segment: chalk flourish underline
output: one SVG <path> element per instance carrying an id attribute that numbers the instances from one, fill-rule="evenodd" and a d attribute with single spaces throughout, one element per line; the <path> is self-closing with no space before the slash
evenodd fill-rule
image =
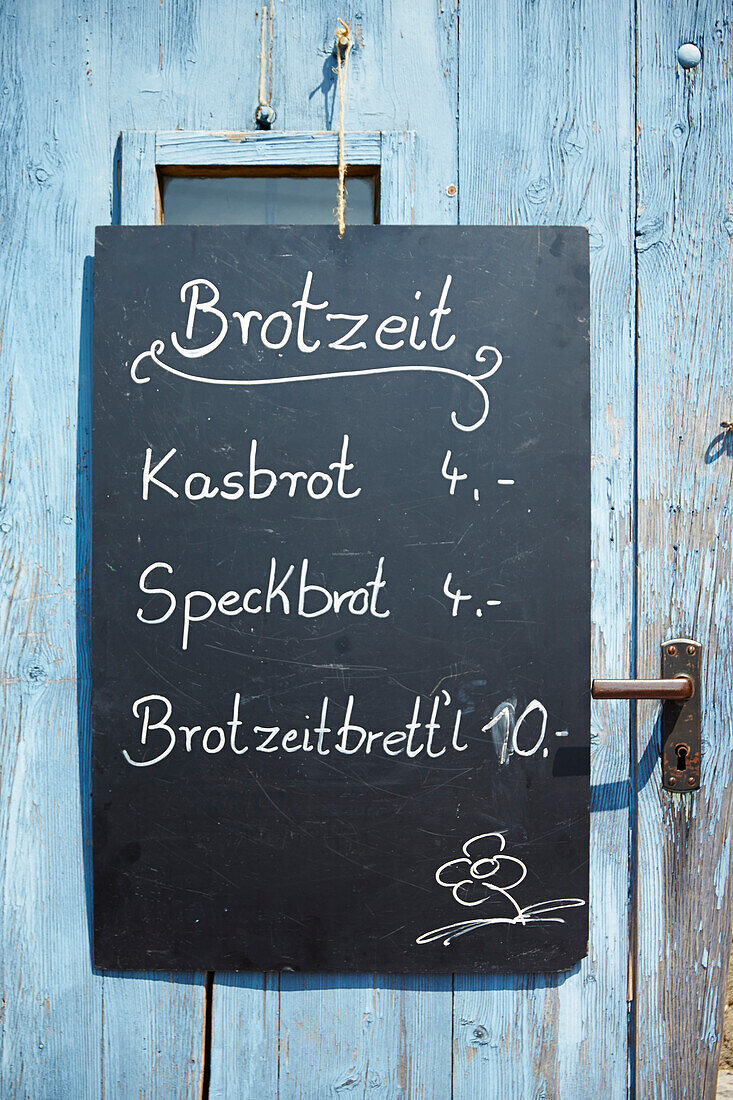
<path id="1" fill-rule="evenodd" d="M 477 375 L 469 374 L 447 367 L 431 365 L 399 365 L 351 371 L 341 371 L 274 378 L 244 379 L 225 379 L 193 374 L 179 370 L 164 362 L 160 357 L 165 348 L 164 340 L 154 339 L 149 349 L 136 357 L 130 369 L 131 379 L 138 384 L 144 384 L 150 381 L 150 377 L 141 377 L 138 373 L 138 366 L 146 360 L 150 360 L 165 372 L 189 381 L 215 385 L 238 386 L 259 386 L 285 384 L 395 373 L 421 372 L 436 373 L 452 376 L 469 383 L 481 395 L 484 410 L 478 420 L 471 424 L 463 424 L 458 421 L 455 411 L 451 411 L 451 421 L 458 430 L 469 432 L 476 430 L 485 423 L 489 410 L 489 397 L 481 383 L 496 373 L 502 363 L 502 356 L 496 347 L 487 345 L 479 348 L 475 354 L 475 362 L 482 364 L 486 362 L 486 353 L 492 352 L 496 360 L 489 370 Z"/>

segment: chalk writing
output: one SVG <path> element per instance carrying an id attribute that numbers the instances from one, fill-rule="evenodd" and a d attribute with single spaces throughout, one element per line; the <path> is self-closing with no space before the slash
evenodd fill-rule
<path id="1" fill-rule="evenodd" d="M 533 923 L 565 923 L 564 918 L 556 915 L 564 910 L 585 905 L 585 900 L 577 898 L 559 898 L 520 907 L 512 892 L 523 883 L 527 876 L 527 867 L 521 859 L 504 853 L 506 842 L 502 832 L 495 831 L 474 836 L 462 845 L 463 856 L 448 861 L 440 866 L 435 873 L 435 880 L 440 886 L 450 889 L 456 902 L 465 907 L 479 906 L 490 901 L 503 902 L 509 913 L 465 921 L 460 921 L 431 930 L 418 936 L 415 943 L 426 944 L 440 939 L 448 947 L 453 940 L 472 932 L 494 925 L 525 925 Z"/>
<path id="2" fill-rule="evenodd" d="M 587 244 L 583 230 L 354 226 L 342 242 L 329 227 L 166 226 L 102 228 L 95 257 L 93 644 L 95 956 L 101 965 L 179 969 L 438 972 L 535 967 L 545 973 L 578 962 L 586 941 L 588 790 L 586 764 L 589 579 Z"/>
<path id="3" fill-rule="evenodd" d="M 469 384 L 481 396 L 482 412 L 475 421 L 465 424 L 458 420 L 454 410 L 451 414 L 451 423 L 460 430 L 470 432 L 484 425 L 489 411 L 489 397 L 482 383 L 492 377 L 502 364 L 502 355 L 494 345 L 483 345 L 475 351 L 474 362 L 483 366 L 490 354 L 494 361 L 487 370 L 476 373 L 434 364 L 401 364 L 367 368 L 266 377 L 222 377 L 196 373 L 175 366 L 161 358 L 166 348 L 165 340 L 158 338 L 152 341 L 149 348 L 135 357 L 130 368 L 131 379 L 138 384 L 148 383 L 151 375 L 141 373 L 141 366 L 147 362 L 172 375 L 185 380 L 213 385 L 256 387 L 392 374 L 423 372 L 455 377 Z M 170 341 L 175 351 L 185 359 L 200 359 L 212 353 L 222 344 L 229 330 L 229 318 L 217 305 L 221 296 L 218 287 L 209 279 L 197 278 L 183 284 L 180 291 L 181 302 L 190 298 L 184 337 L 188 341 L 194 338 L 197 314 L 216 318 L 220 329 L 214 338 L 194 348 L 185 346 L 175 331 L 170 333 Z M 244 314 L 236 310 L 232 315 L 240 324 L 242 346 L 250 344 L 253 319 L 261 322 L 260 341 L 265 349 L 278 351 L 287 345 L 294 329 L 289 312 L 278 310 L 264 318 L 258 310 L 248 310 Z M 322 345 L 319 339 L 307 339 L 306 328 L 309 311 L 319 311 L 328 307 L 328 301 L 315 304 L 310 299 L 313 273 L 309 270 L 301 297 L 291 304 L 297 311 L 296 339 L 297 351 L 310 355 Z M 355 322 L 343 336 L 325 345 L 330 349 L 346 353 L 367 349 L 365 341 L 352 342 L 352 336 L 370 319 L 368 314 L 355 315 L 325 313 L 326 322 L 346 320 Z M 455 344 L 455 333 L 441 343 L 439 336 L 441 321 L 452 311 L 446 304 L 452 278 L 449 274 L 445 279 L 438 306 L 428 312 L 434 319 L 430 336 L 430 346 L 433 351 L 444 352 Z M 378 323 L 374 331 L 374 344 L 382 350 L 395 351 L 404 347 L 404 339 L 385 341 L 385 334 L 396 335 L 408 329 L 407 318 L 397 315 L 391 315 Z M 417 341 L 419 317 L 415 314 L 410 325 L 409 346 L 416 351 L 425 348 L 427 340 Z M 278 341 L 269 340 L 268 336 L 273 321 L 283 322 L 283 334 Z M 207 302 L 199 300 L 202 286 L 212 293 Z"/>

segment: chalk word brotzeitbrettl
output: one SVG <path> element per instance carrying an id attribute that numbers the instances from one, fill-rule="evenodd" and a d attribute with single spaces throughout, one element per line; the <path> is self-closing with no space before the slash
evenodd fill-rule
<path id="1" fill-rule="evenodd" d="M 448 754 L 463 753 L 470 748 L 471 737 L 462 733 L 464 709 L 454 705 L 450 693 L 443 688 L 439 694 L 425 699 L 419 695 L 415 697 L 409 719 L 392 729 L 374 730 L 367 727 L 355 696 L 350 693 L 344 707 L 324 695 L 315 722 L 314 715 L 306 713 L 297 728 L 263 724 L 241 718 L 242 693 L 234 693 L 229 710 L 231 717 L 210 724 L 181 722 L 167 696 L 156 693 L 140 696 L 132 702 L 131 711 L 138 724 L 139 749 L 134 753 L 124 749 L 123 754 L 128 763 L 138 768 L 158 765 L 177 749 L 187 754 L 202 751 L 209 756 L 227 752 L 241 757 L 250 751 L 271 754 L 314 753 L 321 758 L 336 753 L 346 756 L 378 756 L 436 759 Z M 536 755 L 544 743 L 547 724 L 547 710 L 539 700 L 533 698 L 507 733 L 507 741 L 502 749 L 502 761 L 511 740 L 510 753 L 525 757 Z M 540 714 L 540 730 L 521 733 L 524 724 L 532 714 Z M 480 729 L 483 734 L 490 734 L 496 720 L 492 719 Z M 528 741 L 520 746 L 520 735 Z"/>

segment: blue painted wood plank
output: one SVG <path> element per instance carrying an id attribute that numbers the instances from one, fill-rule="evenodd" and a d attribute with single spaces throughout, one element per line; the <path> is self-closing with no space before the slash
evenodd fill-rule
<path id="1" fill-rule="evenodd" d="M 148 1098 L 171 1097 L 197 1100 L 202 1094 L 204 1056 L 202 977 L 189 974 L 144 973 L 105 974 L 103 997 L 103 1057 L 101 1067 L 101 1096 L 126 1100 L 131 1096 Z"/>
<path id="2" fill-rule="evenodd" d="M 279 976 L 275 974 L 233 974 L 217 973 L 214 978 L 212 1009 L 212 1038 L 210 1056 L 209 1100 L 228 1100 L 232 1097 L 244 1099 L 278 1097 L 279 1052 L 281 1040 L 279 1012 Z"/>
<path id="3" fill-rule="evenodd" d="M 40 143 L 39 130 L 48 131 L 49 104 L 40 102 L 27 51 L 40 51 L 48 33 L 48 18 L 0 11 L 0 55 L 6 92 L 0 103 L 0 129 L 4 135 L 3 217 L 0 226 L 0 270 L 6 294 L 2 307 L 0 365 L 0 660 L 2 664 L 2 710 L 0 722 L 0 1095 L 45 1097 L 98 1092 L 100 1051 L 98 1027 L 102 986 L 92 978 L 88 962 L 84 865 L 80 832 L 79 753 L 76 729 L 74 535 L 76 396 L 72 378 L 79 352 L 79 305 L 82 294 L 81 264 L 75 272 L 69 262 L 65 228 L 54 226 L 63 186 L 56 142 Z M 38 267 L 41 254 L 48 276 L 66 284 L 78 307 L 57 329 L 42 306 Z M 53 412 L 45 403 L 50 393 L 55 401 Z M 71 371 L 62 364 L 71 355 Z"/>
<path id="4" fill-rule="evenodd" d="M 420 143 L 414 131 L 384 131 L 381 136 L 380 207 L 380 222 L 384 224 L 415 225 L 415 211 L 417 200 L 417 174 L 420 169 Z"/>
<path id="5" fill-rule="evenodd" d="M 591 253 L 593 675 L 628 675 L 633 607 L 634 276 L 631 250 L 633 109 L 632 54 L 633 3 L 562 5 L 546 0 L 482 4 L 470 1 L 460 4 L 460 220 L 465 223 L 580 224 L 589 228 Z M 616 704 L 594 704 L 592 722 L 591 928 L 589 957 L 569 975 L 481 978 L 455 977 L 455 1098 L 625 1097 L 627 1082 L 627 1015 L 629 760 L 628 707 Z"/>
<path id="6" fill-rule="evenodd" d="M 733 758 L 731 754 L 733 655 L 731 532 L 731 474 L 733 470 L 733 437 L 722 436 L 720 422 L 733 420 L 732 354 L 733 350 L 733 182 L 732 47 L 730 5 L 709 0 L 684 0 L 672 5 L 656 0 L 640 0 L 637 6 L 638 75 L 637 228 L 639 315 L 639 564 L 638 568 L 639 667 L 657 675 L 659 643 L 669 637 L 692 637 L 702 642 L 702 790 L 681 796 L 660 790 L 658 708 L 650 703 L 639 707 L 639 751 L 655 764 L 649 776 L 640 776 L 639 812 L 638 951 L 636 989 L 638 1094 L 654 1098 L 713 1097 L 715 1090 L 731 928 L 730 847 L 733 824 Z M 686 72 L 677 63 L 677 50 L 686 41 L 700 46 L 702 64 Z"/>
<path id="7" fill-rule="evenodd" d="M 120 136 L 117 186 L 119 190 L 119 224 L 139 225 L 160 223 L 162 215 L 156 169 L 156 134 L 149 131 L 124 131 Z"/>
<path id="8" fill-rule="evenodd" d="M 413 131 L 419 136 L 416 149 L 415 216 L 416 224 L 451 224 L 457 220 L 457 202 L 448 189 L 457 183 L 457 150 L 456 119 L 458 96 L 457 43 L 458 3 L 454 0 L 373 0 L 354 6 L 336 7 L 327 0 L 276 0 L 273 78 L 273 98 L 278 111 L 277 130 L 336 130 L 338 126 L 338 104 L 333 49 L 336 18 L 342 14 L 351 21 L 355 45 L 351 52 L 345 99 L 345 126 L 347 130 Z"/>
<path id="9" fill-rule="evenodd" d="M 201 132 L 160 132 L 156 134 L 156 162 L 161 165 L 274 166 L 289 165 L 334 165 L 338 163 L 338 135 L 333 133 L 262 131 L 254 130 L 223 133 Z M 348 163 L 356 165 L 372 165 L 380 163 L 381 137 L 378 131 L 369 131 L 361 133 L 349 133 L 345 141 L 345 153 Z"/>
<path id="10" fill-rule="evenodd" d="M 280 1062 L 278 1097 L 282 1100 L 309 1100 L 316 1097 L 339 1097 L 351 1093 L 388 1100 L 446 1100 L 451 1094 L 450 977 L 361 975 L 306 976 L 286 974 L 281 975 Z"/>
<path id="11" fill-rule="evenodd" d="M 451 989 L 445 978 L 399 978 L 379 976 L 282 975 L 278 1001 L 268 989 L 268 1011 L 279 1012 L 279 1099 L 319 1098 L 352 1093 L 421 1100 L 445 1100 L 451 1093 Z M 347 89 L 345 120 L 348 131 L 372 129 L 400 133 L 385 137 L 381 154 L 390 153 L 382 199 L 382 220 L 438 224 L 457 220 L 457 203 L 447 190 L 457 177 L 455 114 L 457 95 L 455 8 L 422 0 L 396 0 L 386 13 L 382 0 L 367 0 L 352 19 L 357 46 L 352 52 Z M 276 4 L 273 82 L 278 129 L 314 131 L 335 127 L 333 33 L 339 11 L 321 0 Z M 258 1099 L 271 1093 L 254 1089 L 250 1077 L 249 1038 L 232 1024 L 251 1011 L 254 1049 L 260 1049 L 262 1002 L 246 980 L 234 975 L 214 982 L 214 1030 L 222 1044 L 217 1054 L 226 1068 L 226 1081 L 217 1076 L 217 1095 Z M 218 1066 L 212 1062 L 212 1088 Z"/>

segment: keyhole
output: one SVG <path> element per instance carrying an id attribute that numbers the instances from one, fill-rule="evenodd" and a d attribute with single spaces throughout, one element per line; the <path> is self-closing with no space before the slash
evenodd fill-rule
<path id="1" fill-rule="evenodd" d="M 678 744 L 675 748 L 677 758 L 677 762 L 676 766 L 678 771 L 683 772 L 686 770 L 687 763 L 686 762 L 690 747 L 685 744 Z"/>

